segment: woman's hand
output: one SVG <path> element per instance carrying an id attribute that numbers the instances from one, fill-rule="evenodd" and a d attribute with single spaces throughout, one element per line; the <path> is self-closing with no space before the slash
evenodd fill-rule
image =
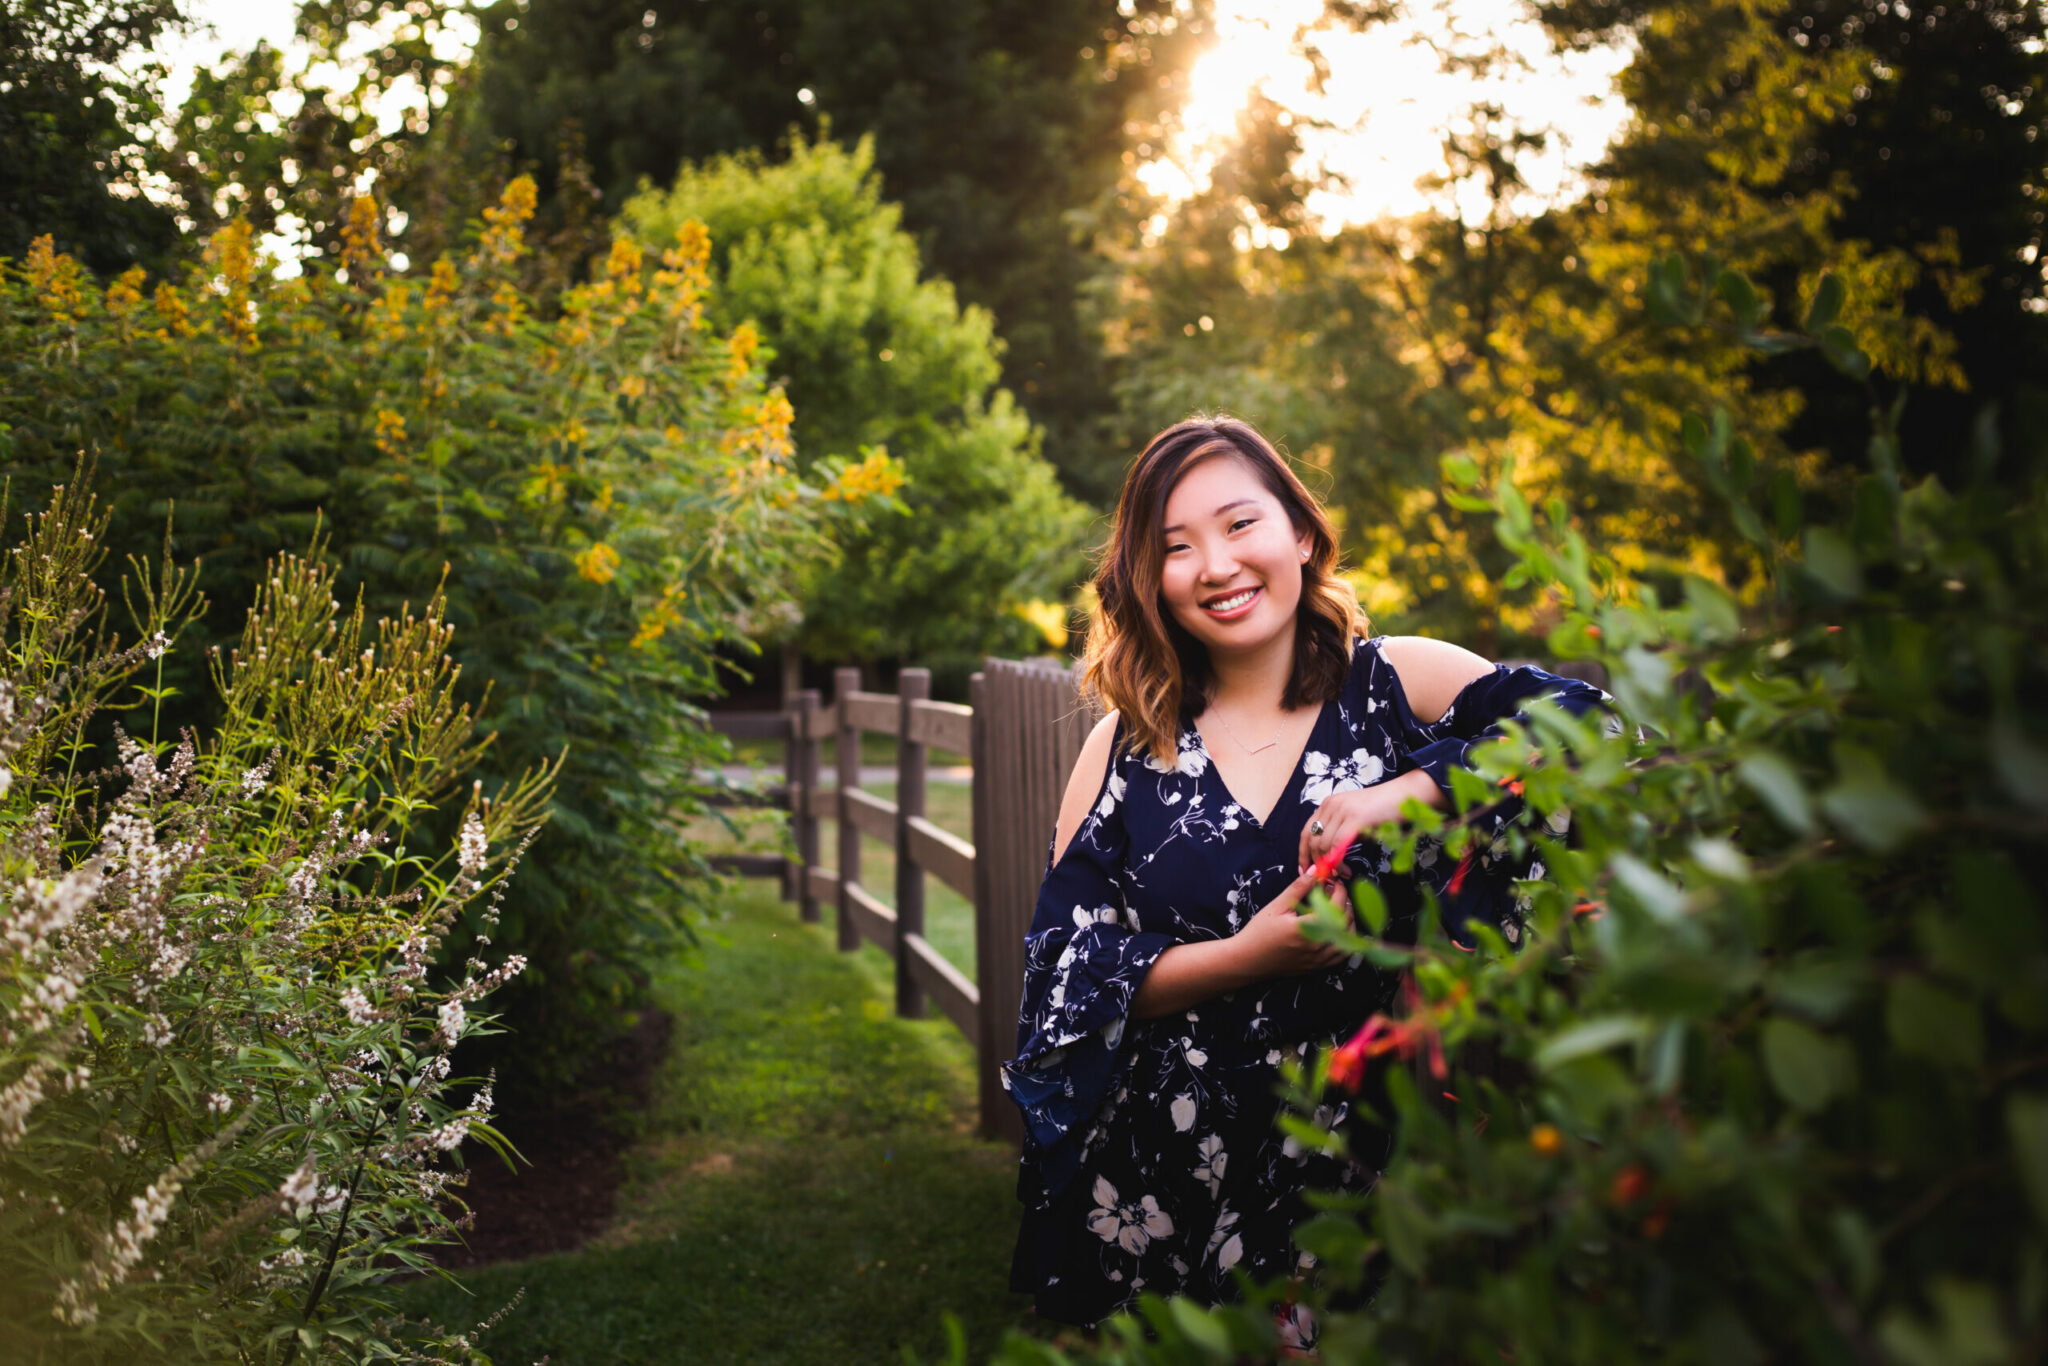
<path id="1" fill-rule="evenodd" d="M 1334 968 L 1349 956 L 1340 946 L 1308 940 L 1301 931 L 1306 917 L 1299 904 L 1315 886 L 1312 875 L 1305 872 L 1254 915 L 1230 941 L 1243 953 L 1245 969 L 1252 980 L 1304 974 Z M 1349 920 L 1350 910 L 1348 895 L 1340 883 L 1330 882 L 1324 888 Z"/>
<path id="2" fill-rule="evenodd" d="M 1322 856 L 1339 846 L 1355 841 L 1361 832 L 1400 819 L 1400 808 L 1411 796 L 1434 808 L 1443 804 L 1442 792 L 1426 772 L 1418 769 L 1391 780 L 1360 789 L 1337 792 L 1324 799 L 1304 826 L 1300 842 L 1298 867 L 1306 871 Z"/>

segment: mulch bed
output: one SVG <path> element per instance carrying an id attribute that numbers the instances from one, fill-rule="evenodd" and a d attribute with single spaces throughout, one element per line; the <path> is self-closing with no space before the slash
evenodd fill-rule
<path id="1" fill-rule="evenodd" d="M 567 1098 L 547 1111 L 502 1112 L 497 1125 L 523 1158 L 515 1171 L 489 1150 L 472 1143 L 463 1150 L 471 1179 L 461 1195 L 476 1216 L 464 1242 L 439 1249 L 438 1263 L 455 1269 L 575 1250 L 608 1224 L 623 1173 L 622 1155 L 635 1136 L 632 1116 L 645 1105 L 652 1077 L 666 1052 L 674 1021 L 665 1012 L 646 1010 L 633 1030 L 615 1039 L 565 1093 Z"/>

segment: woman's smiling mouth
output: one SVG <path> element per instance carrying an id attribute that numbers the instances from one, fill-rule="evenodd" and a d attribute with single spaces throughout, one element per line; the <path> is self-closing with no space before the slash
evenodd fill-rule
<path id="1" fill-rule="evenodd" d="M 1225 596 L 1210 599 L 1200 604 L 1205 612 L 1217 619 L 1233 619 L 1242 615 L 1252 607 L 1263 590 L 1253 585 Z"/>

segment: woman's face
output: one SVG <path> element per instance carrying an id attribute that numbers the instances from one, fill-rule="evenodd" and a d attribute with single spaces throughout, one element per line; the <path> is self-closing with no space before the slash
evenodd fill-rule
<path id="1" fill-rule="evenodd" d="M 1185 471 L 1167 498 L 1163 518 L 1162 598 L 1171 617 L 1213 653 L 1255 652 L 1282 636 L 1291 640 L 1302 583 L 1301 569 L 1311 540 L 1295 531 L 1282 504 L 1246 462 L 1225 453 L 1204 458 Z"/>

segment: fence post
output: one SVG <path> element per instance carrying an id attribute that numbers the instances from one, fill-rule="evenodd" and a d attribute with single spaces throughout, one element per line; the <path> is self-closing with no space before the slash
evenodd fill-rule
<path id="1" fill-rule="evenodd" d="M 791 816 L 793 834 L 800 819 L 800 805 L 801 793 L 799 787 L 800 747 L 799 740 L 801 720 L 797 699 L 792 696 L 784 698 L 783 717 L 785 723 L 782 788 L 786 804 Z M 784 858 L 781 898 L 785 903 L 800 899 L 804 874 L 798 858 Z"/>
<path id="2" fill-rule="evenodd" d="M 860 730 L 852 721 L 847 698 L 861 687 L 859 668 L 839 668 L 834 671 L 834 705 L 837 710 L 838 846 L 837 947 L 843 952 L 860 948 L 859 934 L 852 915 L 851 901 L 848 889 L 860 882 L 860 833 L 851 816 L 848 794 L 860 786 Z"/>
<path id="3" fill-rule="evenodd" d="M 796 694 L 793 732 L 796 737 L 796 766 L 791 787 L 793 824 L 798 868 L 796 876 L 801 920 L 806 923 L 817 923 L 821 915 L 808 872 L 818 864 L 820 851 L 818 810 L 822 744 L 820 736 L 821 699 L 817 689 L 802 689 Z"/>
<path id="4" fill-rule="evenodd" d="M 1004 1136 L 1012 1106 L 1000 1083 L 999 1062 L 1007 1056 L 1015 1033 L 1016 1021 L 999 1018 L 995 1005 L 1006 994 L 996 988 L 996 977 L 1006 957 L 995 946 L 991 865 L 996 856 L 994 845 L 992 752 L 989 691 L 985 674 L 979 670 L 970 677 L 971 735 L 971 829 L 976 852 L 974 867 L 974 913 L 979 1045 L 976 1060 L 981 1133 L 990 1137 Z"/>
<path id="5" fill-rule="evenodd" d="M 925 873 L 912 856 L 909 819 L 926 815 L 927 745 L 911 741 L 912 703 L 929 699 L 931 687 L 930 669 L 911 667 L 900 670 L 898 678 L 899 705 L 895 907 L 897 916 L 896 1003 L 898 1016 L 915 1019 L 924 1017 L 924 995 L 911 973 L 910 935 L 925 935 Z"/>

